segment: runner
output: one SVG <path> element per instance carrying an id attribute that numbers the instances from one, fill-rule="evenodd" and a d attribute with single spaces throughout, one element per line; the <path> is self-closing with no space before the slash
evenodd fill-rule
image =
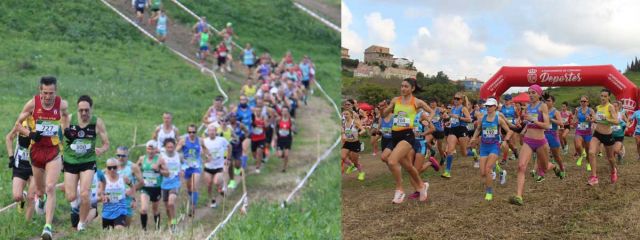
<path id="1" fill-rule="evenodd" d="M 208 137 L 201 140 L 202 151 L 204 151 L 205 160 L 205 169 L 204 178 L 207 185 L 207 189 L 209 197 L 211 200 L 211 208 L 217 208 L 217 201 L 215 196 L 213 196 L 212 191 L 213 184 L 217 184 L 217 190 L 221 197 L 223 197 L 226 191 L 226 187 L 223 174 L 223 169 L 227 161 L 225 158 L 225 152 L 230 155 L 231 151 L 231 147 L 226 139 L 216 136 L 217 129 L 214 123 L 207 126 Z"/>
<path id="2" fill-rule="evenodd" d="M 432 123 L 435 128 L 435 132 L 432 134 L 435 141 L 434 141 L 437 148 L 438 153 L 440 157 L 439 166 L 443 165 L 445 161 L 445 154 L 443 146 L 444 136 L 445 138 L 444 127 L 442 121 L 442 116 L 445 110 L 444 111 L 442 107 L 438 107 L 438 102 L 434 97 L 430 102 L 430 106 L 434 111 L 434 115 L 431 119 Z"/>
<path id="3" fill-rule="evenodd" d="M 118 169 L 118 174 L 129 179 L 133 185 L 140 184 L 135 189 L 139 189 L 143 186 L 144 182 L 141 171 L 139 165 L 135 164 L 128 159 L 129 151 L 127 147 L 123 146 L 119 146 L 116 151 L 116 157 L 119 162 Z M 130 226 L 134 211 L 136 207 L 136 200 L 135 196 L 126 196 L 125 201 L 127 205 L 127 211 L 126 222 L 125 226 L 129 227 Z M 129 186 L 125 186 L 128 188 L 125 190 L 129 191 Z"/>
<path id="4" fill-rule="evenodd" d="M 155 13 L 154 14 L 155 16 L 150 19 L 150 25 L 153 26 L 153 24 L 151 24 L 151 21 L 157 21 L 156 31 L 156 35 L 162 45 L 166 41 L 167 31 L 167 27 L 169 23 L 169 20 L 164 9 L 162 9 L 159 14 Z M 161 1 L 159 0 L 151 0 L 154 1 Z"/>
<path id="5" fill-rule="evenodd" d="M 195 44 L 196 42 L 196 40 L 200 40 L 201 39 L 201 35 L 200 33 L 204 32 L 208 32 L 208 24 L 206 18 L 207 17 L 202 16 L 197 23 L 193 25 L 192 30 L 192 31 L 194 34 L 191 40 L 191 44 Z"/>
<path id="6" fill-rule="evenodd" d="M 523 132 L 523 144 L 520 149 L 518 162 L 517 185 L 516 195 L 511 197 L 509 200 L 511 204 L 520 205 L 524 204 L 523 198 L 526 169 L 529 161 L 532 157 L 533 152 L 537 154 L 537 168 L 538 175 L 536 179 L 537 182 L 544 180 L 544 176 L 547 170 L 555 166 L 549 162 L 548 150 L 548 145 L 543 130 L 551 128 L 547 105 L 541 103 L 542 90 L 539 85 L 535 84 L 529 87 L 528 92 L 530 99 L 530 103 L 524 114 L 525 122 L 526 126 Z"/>
<path id="7" fill-rule="evenodd" d="M 516 139 L 520 139 L 519 134 L 522 132 L 523 128 L 520 121 L 520 114 L 519 109 L 515 106 L 513 102 L 512 95 L 507 94 L 504 98 L 505 102 L 504 105 L 500 106 L 500 111 L 504 116 L 509 126 L 513 133 L 513 136 L 507 142 L 509 148 L 502 151 L 502 160 L 501 165 L 505 165 L 509 154 L 510 149 L 513 154 L 514 159 L 518 159 L 518 151 L 516 147 Z M 503 136 L 507 132 L 505 128 L 502 132 Z"/>
<path id="8" fill-rule="evenodd" d="M 467 156 L 467 143 L 468 139 L 467 132 L 466 123 L 472 120 L 468 110 L 466 106 L 468 101 L 465 95 L 459 92 L 454 95 L 454 105 L 452 108 L 451 113 L 443 116 L 449 120 L 449 127 L 444 129 L 447 136 L 447 148 L 446 153 L 447 155 L 445 171 L 441 176 L 444 178 L 451 178 L 451 173 L 450 175 L 453 159 L 453 155 L 456 149 L 456 145 L 461 147 L 462 156 Z"/>
<path id="9" fill-rule="evenodd" d="M 229 182 L 228 188 L 235 189 L 237 184 L 234 177 L 241 174 L 241 168 L 246 169 L 247 154 L 249 147 L 248 141 L 245 141 L 246 137 L 249 136 L 249 130 L 241 122 L 237 121 L 236 116 L 232 114 L 229 117 L 229 122 L 230 126 L 233 130 L 233 138 L 231 142 L 232 150 L 231 154 L 231 158 L 234 162 L 234 173 L 232 177 Z"/>
<path id="10" fill-rule="evenodd" d="M 282 117 L 277 118 L 277 126 L 276 130 L 277 134 L 277 141 L 278 155 L 283 159 L 283 165 L 282 172 L 285 173 L 288 165 L 289 158 L 289 154 L 293 140 L 292 135 L 292 131 L 294 131 L 295 127 L 294 121 L 292 120 L 287 107 L 282 107 Z"/>
<path id="11" fill-rule="evenodd" d="M 564 179 L 566 177 L 566 173 L 565 168 L 562 157 L 560 153 L 561 147 L 558 134 L 558 128 L 562 129 L 563 121 L 560 112 L 554 107 L 555 101 L 555 97 L 546 93 L 542 96 L 544 97 L 549 113 L 551 128 L 544 131 L 545 137 L 551 150 L 552 155 L 555 161 L 559 167 L 555 173 L 560 179 Z"/>
<path id="12" fill-rule="evenodd" d="M 170 224 L 170 230 L 172 233 L 176 233 L 177 229 L 176 203 L 179 190 L 181 185 L 180 176 L 184 174 L 181 169 L 182 163 L 179 154 L 176 153 L 176 143 L 174 138 L 166 138 L 163 143 L 166 152 L 161 153 L 158 162 L 160 166 L 160 172 L 163 177 L 161 185 L 162 193 L 162 197 Z"/>
<path id="13" fill-rule="evenodd" d="M 607 89 L 602 89 L 600 96 L 600 103 L 597 107 L 595 118 L 591 121 L 595 123 L 595 131 L 589 145 L 588 155 L 591 166 L 591 175 L 588 180 L 588 185 L 594 186 L 594 185 L 598 184 L 597 169 L 597 162 L 596 155 L 600 145 L 602 143 L 605 147 L 606 156 L 610 166 L 610 178 L 611 184 L 615 184 L 617 182 L 618 178 L 616 163 L 614 160 L 614 155 L 613 146 L 615 142 L 612 135 L 612 125 L 618 125 L 617 111 L 610 103 L 610 91 Z"/>
<path id="14" fill-rule="evenodd" d="M 93 100 L 87 95 L 83 95 L 78 98 L 77 104 L 78 108 L 77 116 L 71 116 L 69 125 L 64 127 L 64 135 L 66 139 L 66 143 L 64 147 L 64 159 L 63 157 L 65 194 L 68 202 L 73 202 L 77 197 L 81 197 L 80 206 L 80 217 L 77 230 L 82 232 L 85 228 L 85 221 L 90 208 L 90 189 L 94 174 L 96 170 L 96 164 L 97 156 L 101 155 L 109 149 L 109 141 L 105 125 L 102 119 L 93 115 Z M 103 146 L 97 149 L 96 140 L 99 136 Z M 80 186 L 80 195 L 76 195 L 78 186 Z"/>
<path id="15" fill-rule="evenodd" d="M 640 162 L 640 109 L 638 110 L 636 110 L 631 116 L 628 121 L 629 121 L 628 125 L 632 127 L 632 123 L 635 119 L 636 122 L 634 134 L 635 142 L 636 140 L 637 153 L 638 155 L 637 160 L 639 160 Z"/>
<path id="16" fill-rule="evenodd" d="M 587 157 L 585 153 L 589 151 L 590 143 L 592 139 L 592 134 L 591 123 L 593 118 L 594 112 L 589 106 L 589 101 L 588 97 L 583 95 L 580 99 L 580 104 L 581 106 L 575 109 L 574 118 L 574 122 L 577 124 L 574 139 L 575 152 L 574 157 L 579 156 L 576 163 L 577 167 L 582 165 L 582 160 Z M 591 171 L 591 167 L 590 163 L 587 163 L 587 171 Z"/>
<path id="17" fill-rule="evenodd" d="M 360 123 L 361 122 L 355 120 L 353 115 L 353 111 L 349 110 L 345 110 L 342 115 L 343 115 L 344 120 L 342 128 L 342 142 L 343 144 L 341 152 L 342 162 L 345 166 L 348 166 L 345 172 L 346 174 L 350 174 L 355 170 L 359 171 L 357 179 L 363 181 L 365 177 L 365 173 L 362 168 L 361 164 L 359 162 L 359 153 L 361 150 L 361 145 L 358 136 L 365 134 L 365 130 Z"/>
<path id="18" fill-rule="evenodd" d="M 624 110 L 621 105 L 619 101 L 615 101 L 613 104 L 617 113 L 617 117 L 619 124 L 612 126 L 614 141 L 615 141 L 614 146 L 614 153 L 616 156 L 619 164 L 623 164 L 623 160 L 625 153 L 625 148 L 623 143 L 625 135 L 624 134 L 627 125 L 628 119 L 625 108 Z"/>
<path id="19" fill-rule="evenodd" d="M 250 43 L 246 43 L 246 45 L 244 49 L 242 54 L 243 64 L 247 69 L 246 74 L 247 72 L 247 78 L 251 80 L 251 72 L 252 68 L 256 67 L 256 56 L 253 48 L 252 47 Z"/>
<path id="20" fill-rule="evenodd" d="M 163 144 L 165 139 L 171 138 L 175 140 L 178 135 L 179 137 L 179 132 L 178 128 L 174 125 L 172 123 L 172 113 L 168 112 L 164 112 L 162 116 L 163 116 L 163 123 L 157 126 L 153 134 L 152 139 L 157 141 L 157 143 L 163 146 L 159 148 L 160 152 L 164 152 L 165 151 L 164 146 Z"/>
<path id="21" fill-rule="evenodd" d="M 103 203 L 102 220 L 102 225 L 103 229 L 113 228 L 118 229 L 123 229 L 126 225 L 127 207 L 126 196 L 134 197 L 136 186 L 133 186 L 128 178 L 117 173 L 119 162 L 114 158 L 108 159 L 105 171 L 107 172 L 106 176 L 105 183 L 100 185 L 101 187 L 98 194 L 100 195 Z M 131 186 L 128 191 L 126 185 Z"/>
<path id="22" fill-rule="evenodd" d="M 207 30 L 203 30 L 205 31 L 200 32 L 196 35 L 200 37 L 199 44 L 199 51 L 197 55 L 197 56 L 200 60 L 200 65 L 204 68 L 206 61 L 207 56 L 209 52 L 209 31 Z"/>
<path id="23" fill-rule="evenodd" d="M 189 218 L 193 216 L 198 205 L 199 193 L 198 191 L 199 187 L 201 171 L 202 167 L 200 139 L 197 135 L 197 129 L 194 124 L 190 124 L 187 128 L 187 136 L 180 138 L 176 151 L 181 152 L 184 162 L 186 162 L 187 167 L 184 173 L 184 177 L 191 205 L 192 206 L 188 214 Z"/>
<path id="24" fill-rule="evenodd" d="M 150 4 L 151 16 L 149 20 L 149 24 L 150 26 L 154 26 L 155 25 L 155 21 L 157 21 L 159 16 L 160 16 L 159 11 L 164 11 L 164 9 L 162 7 L 162 0 L 148 0 L 150 1 L 149 6 Z"/>
<path id="25" fill-rule="evenodd" d="M 208 125 L 212 123 L 220 121 L 219 120 L 219 115 L 224 115 L 228 112 L 226 107 L 223 105 L 224 99 L 224 97 L 219 95 L 218 97 L 217 95 L 213 101 L 213 105 L 209 107 L 207 111 L 204 115 L 202 119 L 202 123 L 205 125 Z"/>
<path id="26" fill-rule="evenodd" d="M 26 103 L 15 124 L 15 126 L 20 134 L 29 136 L 32 140 L 29 154 L 31 161 L 33 176 L 36 187 L 36 194 L 38 198 L 37 208 L 41 209 L 45 207 L 45 225 L 41 237 L 47 240 L 52 238 L 52 224 L 54 213 L 56 206 L 56 195 L 55 186 L 58 180 L 62 167 L 62 145 L 61 147 L 62 133 L 60 127 L 69 121 L 68 103 L 57 95 L 57 82 L 56 77 L 46 76 L 41 78 L 39 86 L 39 95 L 37 95 Z M 35 128 L 30 130 L 22 126 L 22 122 L 31 116 L 35 122 Z"/>
<path id="27" fill-rule="evenodd" d="M 141 25 L 139 24 L 144 24 L 144 11 L 148 4 L 146 0 L 133 0 L 133 3 L 136 14 L 136 24 Z"/>
<path id="28" fill-rule="evenodd" d="M 146 154 L 139 157 L 137 165 L 141 167 L 144 185 L 142 188 L 141 199 L 140 217 L 143 230 L 147 230 L 148 209 L 150 204 L 151 204 L 156 229 L 159 229 L 160 219 L 160 215 L 158 207 L 161 194 L 161 189 L 162 177 L 160 174 L 160 166 L 158 162 L 159 157 L 157 148 L 158 144 L 155 140 L 150 140 L 145 144 L 146 148 Z"/>
<path id="29" fill-rule="evenodd" d="M 510 129 L 506 121 L 497 111 L 497 101 L 493 98 L 489 98 L 484 104 L 487 108 L 487 113 L 482 115 L 479 120 L 479 124 L 471 138 L 471 143 L 476 143 L 479 134 L 481 134 L 479 159 L 480 163 L 480 175 L 485 181 L 485 200 L 490 201 L 493 199 L 493 176 L 488 172 L 492 171 L 493 166 L 497 164 L 497 160 L 500 154 L 501 144 L 503 148 L 505 148 L 513 133 Z M 504 141 L 501 138 L 500 130 L 501 128 L 507 131 Z M 505 175 L 507 173 L 500 173 Z"/>
<path id="30" fill-rule="evenodd" d="M 215 51 L 215 55 L 217 58 L 217 69 L 222 73 L 226 72 L 225 71 L 225 66 L 228 72 L 232 71 L 231 70 L 227 63 L 228 53 L 228 49 L 224 42 L 220 42 L 217 46 Z"/>
<path id="31" fill-rule="evenodd" d="M 408 156 L 413 151 L 412 147 L 415 139 L 413 135 L 413 126 L 418 109 L 422 109 L 433 114 L 432 110 L 427 104 L 413 96 L 413 93 L 421 90 L 415 79 L 407 78 L 402 81 L 400 90 L 401 96 L 393 98 L 390 105 L 383 111 L 383 116 L 393 112 L 392 143 L 392 151 L 388 159 L 389 168 L 394 176 L 396 187 L 395 194 L 392 203 L 398 204 L 403 202 L 405 195 L 403 190 L 400 164 L 410 175 L 410 181 L 415 190 L 419 193 L 419 201 L 426 201 L 428 197 L 427 193 L 429 185 L 427 182 L 423 182 L 418 172 L 412 165 Z"/>
<path id="32" fill-rule="evenodd" d="M 5 137 L 6 150 L 9 157 L 9 166 L 12 170 L 12 187 L 13 199 L 17 204 L 18 213 L 24 212 L 26 220 L 30 222 L 34 209 L 34 203 L 35 185 L 32 176 L 32 167 L 30 163 L 29 152 L 29 147 L 31 143 L 31 140 L 28 135 L 19 134 L 18 130 L 15 126 Z M 28 117 L 27 120 L 23 121 L 22 126 L 30 131 L 35 128 L 35 123 L 32 117 Z M 15 151 L 12 147 L 12 144 L 17 136 Z M 26 212 L 25 209 L 25 203 L 26 205 Z M 27 183 L 30 185 L 27 187 Z"/>
<path id="33" fill-rule="evenodd" d="M 569 145 L 567 139 L 567 135 L 569 134 L 572 124 L 573 115 L 571 111 L 569 110 L 568 105 L 568 101 L 567 103 L 566 101 L 562 103 L 562 108 L 560 112 L 562 120 L 562 127 L 559 132 L 561 145 L 563 150 L 563 154 L 566 155 L 568 154 L 568 147 Z"/>
<path id="34" fill-rule="evenodd" d="M 101 170 L 97 169 L 93 177 L 91 186 L 90 208 L 84 223 L 85 226 L 89 226 L 91 222 L 98 217 L 98 213 L 97 206 L 99 200 L 98 192 L 101 186 L 101 185 L 105 184 L 105 176 Z M 70 218 L 72 224 L 72 228 L 76 231 L 80 220 L 80 209 L 81 199 L 77 197 L 75 201 L 70 202 L 71 209 Z M 78 186 L 76 192 L 77 195 L 80 195 L 80 186 Z M 65 192 L 64 186 L 60 186 L 61 191 Z"/>

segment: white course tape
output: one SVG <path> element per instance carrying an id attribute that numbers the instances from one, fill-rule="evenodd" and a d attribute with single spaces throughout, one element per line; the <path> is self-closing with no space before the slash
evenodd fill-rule
<path id="1" fill-rule="evenodd" d="M 314 12 L 308 9 L 302 5 L 296 2 L 294 2 L 294 5 L 311 16 L 317 19 L 321 22 L 337 32 L 341 32 L 341 28 L 336 25 L 332 23 L 324 18 L 320 16 Z"/>

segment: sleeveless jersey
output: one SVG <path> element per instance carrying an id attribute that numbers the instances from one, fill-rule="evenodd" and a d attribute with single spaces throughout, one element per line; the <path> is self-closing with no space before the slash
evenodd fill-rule
<path id="1" fill-rule="evenodd" d="M 70 128 L 76 131 L 77 135 L 76 139 L 70 144 L 65 144 L 64 149 L 64 162 L 72 164 L 76 164 L 87 163 L 96 161 L 95 146 L 97 134 L 96 128 L 97 118 L 96 116 L 92 116 L 87 126 L 83 128 L 79 126 L 78 116 L 72 114 L 70 121 Z"/>
<path id="2" fill-rule="evenodd" d="M 155 155 L 151 162 L 147 162 L 149 160 L 147 155 L 145 155 L 143 160 L 142 167 L 142 172 L 144 183 L 144 187 L 160 187 L 161 181 L 162 183 L 162 177 L 159 172 L 155 172 L 152 167 L 152 164 L 156 164 L 158 160 L 158 155 Z"/>
<path id="3" fill-rule="evenodd" d="M 62 132 L 60 128 L 60 123 L 61 115 L 60 111 L 61 101 L 62 101 L 60 97 L 56 96 L 54 104 L 52 108 L 48 110 L 43 108 L 40 96 L 36 95 L 34 99 L 35 106 L 33 111 L 32 116 L 35 122 L 35 129 L 31 130 L 34 132 L 38 131 L 41 132 L 41 137 L 40 141 L 32 143 L 32 147 L 38 148 L 39 147 L 48 147 L 59 146 L 62 138 Z"/>
<path id="4" fill-rule="evenodd" d="M 412 96 L 408 104 L 402 104 L 402 97 L 398 97 L 398 99 L 394 106 L 393 117 L 393 124 L 392 131 L 412 130 L 414 122 L 416 117 L 417 111 L 415 107 L 415 97 Z"/>

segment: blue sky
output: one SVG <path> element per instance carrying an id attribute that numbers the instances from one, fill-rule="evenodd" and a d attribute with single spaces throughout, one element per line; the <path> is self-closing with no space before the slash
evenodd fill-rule
<path id="1" fill-rule="evenodd" d="M 438 1 L 434 0 L 413 1 L 405 0 L 386 1 L 378 0 L 345 0 L 342 9 L 342 45 L 350 49 L 351 58 L 363 59 L 363 49 L 373 44 L 390 47 L 393 55 L 412 59 L 420 71 L 431 74 L 442 70 L 453 79 L 472 77 L 485 81 L 502 66 L 588 65 L 611 64 L 623 71 L 634 56 L 640 56 L 640 1 L 624 0 L 598 1 L 542 0 L 532 4 L 528 1 L 488 0 L 481 1 L 463 0 Z"/>

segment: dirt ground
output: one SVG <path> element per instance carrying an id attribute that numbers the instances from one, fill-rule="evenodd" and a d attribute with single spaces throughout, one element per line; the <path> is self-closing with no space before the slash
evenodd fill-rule
<path id="1" fill-rule="evenodd" d="M 358 181 L 355 174 L 343 177 L 342 187 L 343 205 L 343 239 L 551 239 L 640 239 L 640 228 L 636 222 L 640 213 L 639 189 L 640 183 L 638 156 L 633 138 L 626 137 L 625 144 L 627 152 L 623 165 L 618 166 L 620 180 L 614 185 L 610 184 L 608 165 L 605 159 L 599 157 L 598 164 L 599 185 L 591 187 L 586 184 L 588 175 L 584 166 L 578 168 L 573 157 L 566 161 L 568 177 L 562 181 L 551 172 L 542 183 L 537 183 L 527 174 L 524 196 L 525 206 L 516 206 L 508 203 L 508 198 L 515 194 L 517 161 L 509 161 L 505 167 L 508 176 L 506 185 L 494 184 L 494 198 L 492 202 L 484 201 L 484 188 L 477 169 L 473 168 L 472 158 L 455 158 L 450 179 L 441 178 L 440 173 L 430 168 L 422 175 L 430 184 L 428 201 L 424 203 L 406 198 L 404 203 L 395 205 L 390 203 L 394 193 L 393 179 L 385 164 L 381 162 L 379 156 L 372 156 L 369 145 L 366 153 L 361 154 L 361 162 L 366 173 L 366 181 Z M 407 195 L 413 191 L 409 183 L 407 175 L 403 170 L 405 191 Z"/>

